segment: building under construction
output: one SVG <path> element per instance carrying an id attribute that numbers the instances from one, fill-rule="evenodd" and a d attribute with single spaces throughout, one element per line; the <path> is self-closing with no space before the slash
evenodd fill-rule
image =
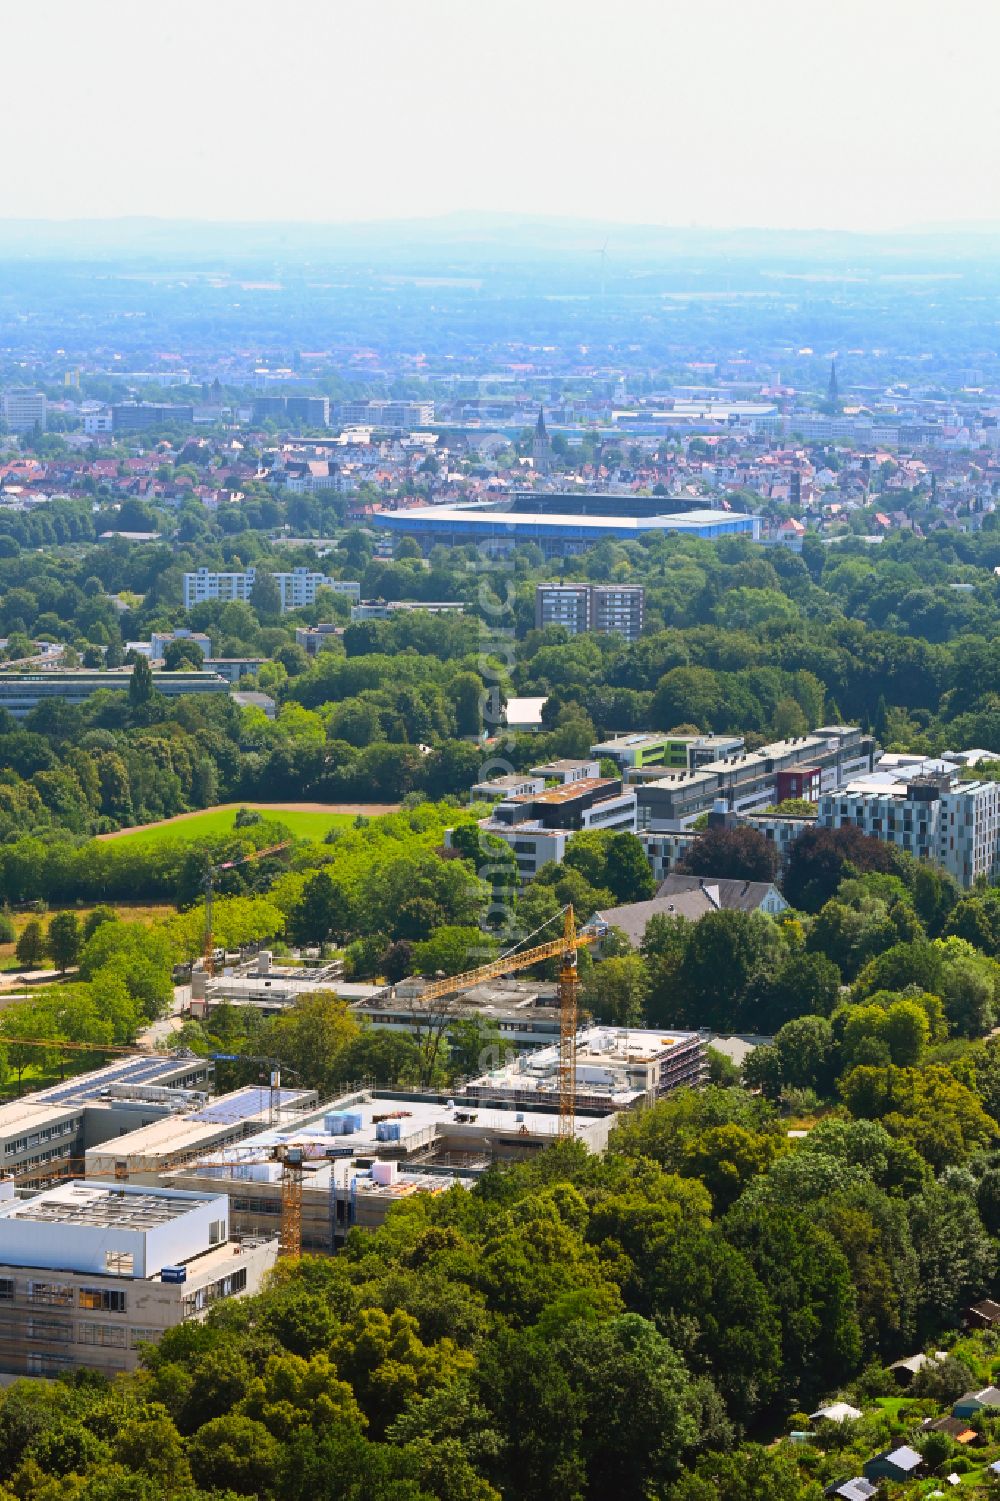
<path id="1" fill-rule="evenodd" d="M 576 1038 L 575 1089 L 577 1109 L 608 1114 L 651 1103 L 680 1086 L 700 1086 L 708 1075 L 704 1036 L 697 1032 L 639 1030 L 597 1025 L 580 1032 Z M 559 1048 L 550 1047 L 528 1054 L 522 1054 L 465 1085 L 466 1096 L 538 1107 L 557 1098 L 561 1087 Z"/>
<path id="2" fill-rule="evenodd" d="M 351 1228 L 378 1228 L 392 1205 L 417 1193 L 439 1193 L 455 1186 L 469 1187 L 491 1163 L 523 1159 L 555 1141 L 566 1129 L 555 1100 L 533 1110 L 518 1110 L 509 1103 L 489 1103 L 400 1091 L 356 1090 L 320 1107 L 284 1109 L 277 1124 L 225 1143 L 211 1141 L 196 1120 L 160 1123 L 99 1147 L 87 1154 L 87 1176 L 229 1194 L 235 1233 L 254 1236 L 278 1233 L 287 1206 L 286 1181 L 288 1155 L 295 1151 L 301 1163 L 297 1192 L 301 1250 L 318 1253 L 334 1251 Z M 605 1147 L 614 1117 L 582 1111 L 572 1119 L 573 1135 L 595 1153 Z M 192 1128 L 203 1130 L 199 1153 Z"/>

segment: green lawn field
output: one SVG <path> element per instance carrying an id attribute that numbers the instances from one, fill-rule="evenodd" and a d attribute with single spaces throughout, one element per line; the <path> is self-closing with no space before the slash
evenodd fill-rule
<path id="1" fill-rule="evenodd" d="M 233 830 L 237 810 L 233 808 L 214 809 L 164 822 L 121 832 L 111 837 L 137 843 L 152 844 L 192 842 L 229 833 Z M 354 823 L 356 814 L 273 809 L 264 804 L 245 804 L 287 827 L 295 837 L 321 841 L 332 828 L 349 827 Z"/>

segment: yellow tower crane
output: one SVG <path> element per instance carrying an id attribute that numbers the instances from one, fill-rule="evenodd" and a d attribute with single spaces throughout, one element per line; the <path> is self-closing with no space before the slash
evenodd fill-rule
<path id="1" fill-rule="evenodd" d="M 509 952 L 493 961 L 461 974 L 428 983 L 419 994 L 422 1002 L 448 996 L 554 958 L 560 959 L 559 986 L 560 1029 L 558 1070 L 559 1098 L 559 1138 L 572 1140 L 576 1110 L 576 1043 L 579 983 L 577 950 L 598 941 L 599 933 L 594 928 L 577 928 L 572 904 L 563 912 L 563 932 L 558 938 L 518 951 Z M 305 1165 L 315 1154 L 308 1145 L 287 1142 L 276 1145 L 254 1160 L 278 1161 L 282 1164 L 280 1255 L 294 1259 L 301 1255 L 302 1201 Z M 182 1165 L 188 1158 L 132 1162 L 133 1171 L 158 1171 Z M 48 1040 L 14 1038 L 9 1040 L 30 1046 L 81 1048 L 85 1045 Z M 236 1148 L 204 1161 L 249 1160 Z M 114 1175 L 121 1181 L 128 1181 L 129 1166 L 123 1163 Z M 107 1046 L 93 1051 L 125 1053 L 139 1050 Z M 245 1061 L 274 1064 L 275 1060 L 252 1058 Z M 214 1055 L 220 1059 L 237 1055 Z"/>
<path id="2" fill-rule="evenodd" d="M 599 934 L 595 929 L 577 928 L 572 904 L 565 907 L 563 932 L 560 937 L 518 952 L 510 952 L 493 961 L 461 974 L 432 982 L 422 988 L 418 998 L 420 1003 L 451 995 L 553 958 L 562 959 L 559 977 L 560 1030 L 558 1075 L 559 1087 L 559 1136 L 571 1139 L 576 1111 L 576 1042 L 579 982 L 577 958 L 578 950 L 597 941 Z"/>

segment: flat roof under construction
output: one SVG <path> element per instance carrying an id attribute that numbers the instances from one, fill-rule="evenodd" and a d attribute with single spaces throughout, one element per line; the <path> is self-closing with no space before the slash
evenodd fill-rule
<path id="1" fill-rule="evenodd" d="M 193 1199 L 185 1195 L 174 1195 L 161 1190 L 145 1191 L 90 1182 L 74 1181 L 43 1192 L 28 1200 L 14 1202 L 3 1214 L 3 1218 L 42 1223 L 108 1229 L 149 1230 L 190 1213 Z"/>
<path id="2" fill-rule="evenodd" d="M 294 1124 L 265 1130 L 219 1151 L 206 1150 L 205 1156 L 217 1164 L 236 1166 L 250 1158 L 258 1158 L 283 1144 L 303 1145 L 314 1161 L 323 1161 L 328 1150 L 346 1157 L 353 1155 L 408 1154 L 424 1151 L 445 1137 L 526 1137 L 547 1141 L 559 1135 L 559 1115 L 557 1109 L 528 1109 L 456 1096 L 453 1101 L 434 1096 L 380 1095 L 361 1091 L 328 1103 Z M 349 1114 L 357 1118 L 357 1126 L 344 1135 L 326 1129 L 326 1116 Z M 584 1136 L 600 1117 L 581 1111 L 573 1122 L 577 1133 Z M 399 1126 L 399 1138 L 391 1141 L 378 1136 L 379 1123 L 393 1123 Z"/>
<path id="3" fill-rule="evenodd" d="M 577 1042 L 577 1093 L 595 1108 L 626 1109 L 648 1090 L 649 1069 L 676 1050 L 678 1054 L 700 1040 L 699 1032 L 638 1030 L 599 1025 L 579 1034 Z M 488 1097 L 493 1090 L 498 1098 L 537 1098 L 538 1104 L 558 1100 L 560 1087 L 559 1048 L 551 1045 L 532 1053 L 520 1054 L 510 1062 L 469 1082 L 468 1089 L 477 1097 Z"/>

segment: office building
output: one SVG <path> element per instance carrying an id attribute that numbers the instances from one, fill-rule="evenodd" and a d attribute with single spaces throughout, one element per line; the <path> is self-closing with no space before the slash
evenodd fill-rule
<path id="1" fill-rule="evenodd" d="M 965 889 L 981 878 L 993 885 L 1000 877 L 1000 784 L 992 781 L 960 781 L 958 767 L 946 760 L 927 760 L 915 766 L 880 764 L 872 775 L 852 780 L 838 790 L 824 793 L 819 799 L 816 822 L 819 827 L 837 828 L 849 825 L 942 867 Z"/>
<path id="2" fill-rule="evenodd" d="M 465 507 L 440 505 L 377 512 L 370 522 L 394 536 L 410 536 L 427 552 L 437 545 L 479 547 L 494 555 L 510 554 L 520 543 L 535 542 L 547 558 L 579 555 L 606 538 L 639 540 L 646 534 L 659 535 L 673 532 L 710 539 L 739 535 L 759 540 L 761 522 L 757 516 L 707 508 L 654 516 L 563 514 L 543 512 L 523 513 L 474 505 Z"/>
<path id="3" fill-rule="evenodd" d="M 603 634 L 619 633 L 628 641 L 636 640 L 641 633 L 644 617 L 644 589 L 637 585 L 574 584 L 544 583 L 536 586 L 535 609 L 535 625 L 539 630 L 549 625 L 561 625 L 572 635 L 591 631 Z"/>
<path id="4" fill-rule="evenodd" d="M 285 397 L 281 395 L 254 396 L 251 407 L 251 419 L 255 422 L 270 420 L 281 420 L 285 415 Z"/>
<path id="5" fill-rule="evenodd" d="M 519 795 L 531 795 L 542 792 L 546 786 L 543 776 L 521 773 L 508 773 L 485 778 L 471 787 L 471 800 L 492 800 Z"/>
<path id="6" fill-rule="evenodd" d="M 649 732 L 618 734 L 591 748 L 592 754 L 615 761 L 629 785 L 655 781 L 669 771 L 695 771 L 710 762 L 742 753 L 745 745 L 743 737 Z"/>
<path id="7" fill-rule="evenodd" d="M 693 737 L 673 737 L 674 740 L 686 740 L 688 769 L 695 771 L 710 763 L 742 754 L 745 748 L 745 737 L 738 735 L 702 735 Z"/>
<path id="8" fill-rule="evenodd" d="M 670 772 L 658 780 L 641 782 L 637 787 L 639 828 L 653 830 L 689 828 L 700 815 L 720 811 L 743 814 L 760 812 L 778 802 L 778 778 L 781 773 L 803 767 L 819 770 L 821 788 L 831 790 L 858 776 L 870 773 L 874 764 L 875 741 L 855 726 L 824 726 L 807 735 L 765 745 L 755 752 L 741 751 L 702 763 L 697 770 Z"/>
<path id="9" fill-rule="evenodd" d="M 434 401 L 376 400 L 345 402 L 341 409 L 341 419 L 344 425 L 372 426 L 405 430 L 424 428 L 433 423 L 435 410 Z"/>
<path id="10" fill-rule="evenodd" d="M 330 409 L 329 397 L 323 396 L 294 396 L 290 395 L 285 398 L 285 412 L 290 421 L 298 422 L 311 427 L 325 427 L 329 425 Z"/>
<path id="11" fill-rule="evenodd" d="M 84 704 L 94 693 L 101 691 L 127 691 L 132 671 L 131 665 L 121 668 L 97 670 L 83 669 L 48 670 L 36 672 L 0 671 L 0 705 L 15 718 L 23 718 L 40 703 L 48 699 L 57 698 L 76 705 Z M 155 672 L 154 689 L 167 697 L 176 697 L 192 693 L 226 693 L 229 687 L 228 683 L 214 671 Z"/>
<path id="12" fill-rule="evenodd" d="M 0 416 L 9 432 L 18 435 L 29 435 L 33 433 L 45 431 L 47 424 L 47 399 L 44 393 L 27 390 L 11 390 L 3 393 L 0 397 Z"/>
<path id="13" fill-rule="evenodd" d="M 252 1084 L 186 1108 L 182 1106 L 154 1114 L 143 1124 L 120 1127 L 118 1133 L 88 1146 L 83 1157 L 86 1178 L 156 1184 L 164 1173 L 211 1152 L 227 1149 L 275 1122 L 293 1126 L 318 1102 L 315 1091 Z"/>
<path id="14" fill-rule="evenodd" d="M 599 762 L 593 759 L 580 759 L 562 758 L 530 768 L 532 775 L 543 778 L 547 782 L 565 784 L 599 778 L 601 774 Z"/>
<path id="15" fill-rule="evenodd" d="M 189 610 L 196 604 L 211 600 L 251 602 L 257 574 L 256 568 L 250 567 L 243 571 L 217 572 L 204 567 L 184 574 L 184 607 Z M 272 576 L 278 588 L 282 613 L 314 604 L 318 590 L 325 589 L 356 601 L 360 598 L 360 586 L 356 581 L 336 580 L 301 565 L 289 571 L 275 571 Z"/>
<path id="16" fill-rule="evenodd" d="M 609 1114 L 653 1102 L 679 1087 L 700 1085 L 707 1074 L 704 1037 L 698 1032 L 646 1031 L 600 1026 L 581 1031 L 577 1038 L 577 1099 L 578 1109 Z M 555 1046 L 521 1056 L 470 1082 L 465 1089 L 466 1096 L 537 1107 L 540 1102 L 558 1100 L 560 1085 L 559 1048 Z"/>
<path id="17" fill-rule="evenodd" d="M 632 770 L 652 767 L 660 770 L 669 769 L 688 769 L 688 737 L 673 737 L 668 735 L 652 733 L 635 733 L 617 736 L 591 747 L 591 755 L 598 759 L 611 759 L 623 774 Z"/>
<path id="18" fill-rule="evenodd" d="M 636 792 L 623 789 L 620 779 L 590 778 L 571 782 L 536 793 L 510 797 L 498 804 L 480 826 L 486 833 L 496 835 L 509 844 L 516 858 L 522 881 L 528 881 L 548 862 L 562 863 L 568 842 L 577 831 L 588 829 L 615 832 L 636 832 Z"/>
<path id="19" fill-rule="evenodd" d="M 144 431 L 153 428 L 192 425 L 194 417 L 194 405 L 126 402 L 112 405 L 112 428 L 115 433 Z"/>
<path id="20" fill-rule="evenodd" d="M 254 422 L 271 421 L 280 422 L 284 419 L 311 427 L 329 427 L 330 409 L 329 398 L 325 396 L 309 395 L 260 395 L 254 397 L 251 407 L 251 418 Z"/>
<path id="21" fill-rule="evenodd" d="M 791 800 L 800 800 L 816 802 L 822 791 L 822 773 L 820 768 L 815 766 L 800 766 L 778 772 L 776 779 L 776 804 Z"/>
<path id="22" fill-rule="evenodd" d="M 187 1321 L 201 1319 L 219 1300 L 259 1291 L 277 1256 L 277 1239 L 235 1242 L 231 1239 L 229 1202 L 225 1194 L 141 1188 L 123 1184 L 70 1181 L 26 1199 L 16 1198 L 11 1184 L 0 1186 L 0 1370 L 19 1375 L 54 1377 L 84 1366 L 110 1376 L 137 1368 L 142 1343 L 156 1343 L 165 1331 Z"/>

